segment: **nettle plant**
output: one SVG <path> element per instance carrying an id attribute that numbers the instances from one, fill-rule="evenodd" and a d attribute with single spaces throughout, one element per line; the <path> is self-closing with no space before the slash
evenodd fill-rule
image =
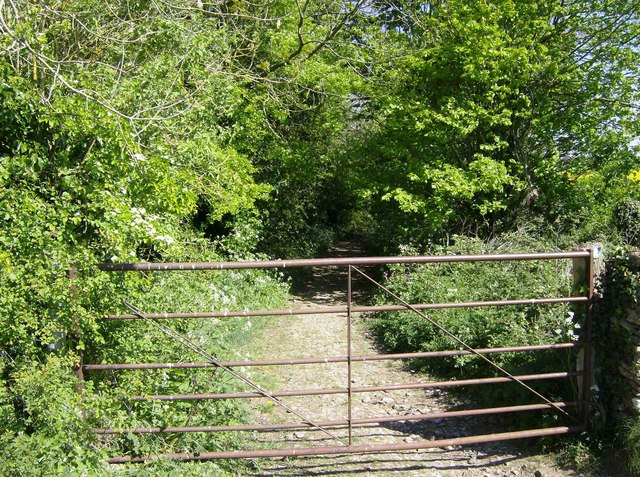
<path id="1" fill-rule="evenodd" d="M 457 263 L 413 266 L 392 266 L 386 274 L 386 286 L 410 303 L 436 303 L 470 301 L 481 301 L 571 296 L 572 284 L 571 260 Z M 578 320 L 576 312 L 567 304 L 469 308 L 434 310 L 426 311 L 431 318 L 473 348 L 506 347 L 564 342 L 579 339 L 582 323 Z M 460 349 L 460 344 L 414 313 L 404 312 L 377 313 L 372 323 L 373 328 L 383 345 L 393 351 L 430 351 Z M 559 351 L 547 353 L 503 353 L 492 355 L 491 359 L 514 374 L 557 371 L 571 366 L 575 359 L 572 352 Z M 496 371 L 475 357 L 467 356 L 422 360 L 413 364 L 436 376 L 461 379 L 493 375 Z M 431 252 L 439 254 L 482 253 L 496 253 L 496 247 L 471 239 L 456 236 L 456 246 L 439 247 Z M 498 386 L 483 395 L 492 398 L 527 399 L 526 391 L 510 386 Z M 376 298 L 379 303 L 389 303 L 393 300 L 380 291 Z M 549 392 L 560 395 L 564 390 L 551 384 Z M 510 251 L 523 251 L 523 244 L 512 244 Z M 500 252 L 505 252 L 505 247 L 500 247 Z"/>

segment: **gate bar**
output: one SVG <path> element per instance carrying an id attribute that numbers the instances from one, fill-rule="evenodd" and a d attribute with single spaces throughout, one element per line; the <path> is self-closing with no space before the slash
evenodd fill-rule
<path id="1" fill-rule="evenodd" d="M 215 318 L 248 317 L 285 316 L 316 314 L 329 314 L 348 313 L 348 306 L 327 307 L 271 310 L 203 312 L 181 313 L 145 313 L 145 317 L 152 319 Z M 410 305 L 417 310 L 460 308 L 502 306 L 533 305 L 543 304 L 588 302 L 588 296 L 573 296 L 571 297 L 524 299 L 489 301 L 441 303 Z M 406 306 L 396 305 L 378 305 L 374 306 L 351 306 L 351 313 L 361 313 L 381 311 L 408 311 Z M 120 315 L 108 315 L 100 319 L 106 320 L 130 320 L 143 319 L 135 314 L 122 314 Z"/>
<path id="2" fill-rule="evenodd" d="M 142 363 L 120 364 L 91 364 L 82 366 L 85 371 L 133 370 L 176 369 L 210 368 L 218 366 L 205 362 L 189 362 L 187 363 Z M 249 367 L 315 364 L 326 364 L 345 363 L 349 360 L 347 356 L 335 356 L 331 357 L 272 360 L 240 361 L 221 361 L 220 365 L 228 367 Z M 449 351 L 438 351 L 371 355 L 351 356 L 351 362 L 363 362 L 400 359 L 410 359 L 472 355 L 471 351 L 463 350 L 453 350 Z M 551 350 L 573 348 L 582 348 L 582 343 L 574 342 L 564 343 L 511 347 L 476 349 L 478 353 L 484 354 Z"/>
<path id="3" fill-rule="evenodd" d="M 503 407 L 477 409 L 431 413 L 427 414 L 396 416 L 385 416 L 369 418 L 352 419 L 351 424 L 359 426 L 389 422 L 417 421 L 496 414 L 553 409 L 551 405 L 544 403 Z M 94 429 L 93 432 L 100 435 L 110 435 L 128 433 L 145 434 L 170 433 L 212 432 L 235 431 L 266 431 L 293 430 L 315 430 L 311 426 L 297 423 L 289 424 L 259 425 L 212 426 L 170 427 L 159 427 L 124 429 L 107 428 L 103 429 Z M 325 428 L 345 427 L 349 425 L 349 420 L 334 420 L 332 421 L 320 421 L 315 423 Z M 583 401 L 576 401 L 572 402 L 557 402 L 553 404 L 563 408 L 581 406 Z"/>
<path id="4" fill-rule="evenodd" d="M 348 402 L 347 407 L 348 433 L 348 440 L 349 446 L 353 446 L 352 425 L 352 396 L 353 392 L 352 373 L 352 293 L 352 268 L 350 264 L 348 267 L 347 281 L 348 279 L 347 288 L 347 369 Z"/>
<path id="5" fill-rule="evenodd" d="M 356 257 L 282 260 L 252 261 L 224 262 L 140 263 L 107 263 L 98 265 L 99 269 L 105 271 L 173 271 L 204 270 L 277 268 L 319 266 L 377 265 L 386 264 L 419 263 L 442 263 L 465 262 L 494 261 L 529 260 L 580 258 L 588 258 L 591 252 L 585 251 L 567 252 L 475 255 L 421 256 Z"/>
<path id="6" fill-rule="evenodd" d="M 402 384 L 394 384 L 383 386 L 353 387 L 351 393 L 365 393 L 382 391 L 412 389 L 435 389 L 460 386 L 514 382 L 513 378 L 505 377 L 494 377 L 492 378 L 482 378 L 424 383 Z M 234 392 L 232 393 L 212 393 L 135 396 L 128 399 L 135 402 L 159 400 L 164 401 L 185 401 L 207 399 L 238 399 L 265 398 L 264 394 L 256 392 Z M 346 388 L 309 389 L 293 391 L 278 391 L 267 393 L 273 397 L 284 397 L 341 394 L 346 394 L 350 391 Z M 571 372 L 562 372 L 513 376 L 521 381 L 553 379 L 560 379 L 583 375 L 584 371 L 575 371 Z"/>
<path id="7" fill-rule="evenodd" d="M 515 382 L 546 402 L 552 405 L 552 401 L 509 372 L 501 366 L 484 355 L 479 353 L 473 348 L 442 325 L 415 308 L 396 294 L 357 268 L 353 267 L 355 271 L 377 286 L 409 309 L 413 311 L 432 325 L 441 331 L 488 364 L 492 366 L 510 379 Z M 570 415 L 561 408 L 557 408 L 558 411 L 568 417 L 577 421 L 575 417 Z"/>
<path id="8" fill-rule="evenodd" d="M 108 459 L 109 464 L 131 463 L 139 463 L 159 458 L 166 458 L 176 460 L 205 460 L 243 458 L 260 458 L 287 457 L 311 455 L 317 455 L 356 454 L 412 450 L 453 446 L 474 444 L 564 434 L 582 432 L 586 430 L 584 425 L 572 427 L 557 427 L 482 435 L 438 440 L 386 445 L 336 446 L 304 448 L 272 449 L 245 451 L 178 453 L 155 454 L 142 456 L 121 456 Z"/>

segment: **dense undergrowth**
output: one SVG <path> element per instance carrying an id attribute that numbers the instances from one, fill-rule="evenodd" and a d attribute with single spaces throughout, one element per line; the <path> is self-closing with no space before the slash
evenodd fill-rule
<path id="1" fill-rule="evenodd" d="M 571 259 L 542 261 L 489 262 L 394 266 L 390 268 L 386 283 L 391 290 L 410 303 L 440 303 L 562 297 L 571 295 L 572 285 Z M 582 323 L 576 309 L 564 304 L 500 307 L 460 308 L 425 311 L 427 316 L 473 348 L 509 347 L 577 341 Z M 463 349 L 462 345 L 415 313 L 409 312 L 378 313 L 372 326 L 384 347 L 397 352 Z M 533 353 L 523 352 L 493 354 L 488 357 L 514 375 L 563 371 L 572 368 L 575 360 L 575 350 L 556 350 Z M 456 237 L 451 245 L 444 247 L 435 247 L 427 252 L 434 254 L 480 254 L 518 252 L 547 250 L 554 251 L 552 246 L 535 245 L 525 236 L 514 234 L 492 244 L 464 237 Z M 452 379 L 466 379 L 501 375 L 497 370 L 476 357 L 466 356 L 420 360 L 412 365 L 441 378 Z M 480 393 L 475 387 L 468 391 L 476 403 L 493 405 L 522 404 L 537 399 L 530 392 L 515 384 L 482 385 Z M 535 384 L 536 389 L 552 399 L 572 397 L 571 387 L 566 380 L 555 380 Z M 377 301 L 389 303 L 394 300 L 380 291 Z"/>
<path id="2" fill-rule="evenodd" d="M 607 257 L 599 278 L 599 290 L 602 295 L 602 299 L 595 302 L 594 339 L 596 358 L 596 386 L 592 411 L 592 426 L 590 438 L 605 457 L 613 461 L 632 477 L 640 473 L 640 419 L 632 400 L 637 391 L 627 378 L 623 378 L 620 367 L 632 368 L 637 361 L 637 340 L 628 329 L 623 326 L 624 320 L 634 313 L 638 313 L 640 301 L 640 265 L 637 260 L 638 248 L 637 223 L 634 219 L 627 221 L 628 227 L 621 228 L 629 242 L 637 247 L 624 246 L 609 250 Z M 629 201 L 624 208 L 631 212 L 626 218 L 633 217 L 637 212 L 639 204 Z M 634 406 L 636 411 L 631 410 Z"/>
<path id="3" fill-rule="evenodd" d="M 591 390 L 590 431 L 575 437 L 545 438 L 540 442 L 544 449 L 556 453 L 560 462 L 588 475 L 607 473 L 634 476 L 640 471 L 639 421 L 637 416 L 624 418 L 623 402 L 630 399 L 628 383 L 620 378 L 618 365 L 633 356 L 633 346 L 627 332 L 614 323 L 613 317 L 623 318 L 640 300 L 640 284 L 637 267 L 630 262 L 628 254 L 631 249 L 608 242 L 598 251 L 605 253 L 596 277 L 597 297 L 594 314 L 594 332 L 596 380 Z M 384 285 L 409 303 L 438 303 L 555 297 L 577 295 L 585 292 L 584 284 L 574 283 L 572 260 L 493 262 L 390 266 L 385 275 Z M 584 305 L 554 304 L 461 309 L 427 310 L 425 314 L 473 348 L 506 347 L 578 341 L 584 339 Z M 463 349 L 461 345 L 414 312 L 378 312 L 371 325 L 383 348 L 395 352 Z M 579 248 L 528 233 L 514 232 L 489 241 L 457 236 L 447 246 L 432 246 L 425 250 L 402 249 L 408 255 L 423 253 L 442 255 L 556 251 Z M 503 353 L 487 356 L 514 375 L 553 372 L 576 369 L 577 350 L 549 350 L 535 353 Z M 497 370 L 474 356 L 414 360 L 410 366 L 440 380 L 457 380 L 501 375 Z M 517 384 L 506 384 L 474 386 L 467 389 L 451 388 L 453 392 L 473 407 L 511 405 L 537 402 L 538 398 Z M 551 380 L 531 383 L 536 390 L 552 400 L 569 401 L 581 399 L 575 380 Z M 530 425 L 558 426 L 565 419 L 553 412 L 518 416 L 504 422 L 514 428 Z M 635 232 L 636 223 L 632 221 L 618 229 L 622 237 Z M 393 303 L 394 299 L 381 290 L 376 296 L 377 303 Z M 560 240 L 571 243 L 569 236 Z"/>
<path id="4" fill-rule="evenodd" d="M 93 395 L 98 396 L 92 416 L 101 428 L 112 427 L 123 429 L 137 427 L 200 426 L 230 425 L 244 423 L 249 413 L 242 400 L 214 400 L 173 402 L 159 401 L 128 402 L 126 397 L 156 394 L 188 394 L 248 391 L 252 389 L 224 371 L 211 369 L 173 370 L 94 373 L 91 382 Z M 276 275 L 257 270 L 230 271 L 162 272 L 146 281 L 140 293 L 128 300 L 146 312 L 234 311 L 281 308 L 287 296 L 287 285 Z M 139 321 L 122 321 L 108 323 L 101 329 L 104 342 L 99 344 L 89 358 L 91 362 L 173 362 L 206 361 L 204 357 L 187 348 L 148 323 Z M 166 323 L 208 354 L 222 360 L 248 360 L 245 344 L 261 327 L 261 319 L 238 317 L 170 321 Z M 192 452 L 236 449 L 246 444 L 242 433 L 202 433 L 139 435 L 129 433 L 103 440 L 111 454 L 139 455 L 166 452 Z M 193 467 L 199 476 L 220 466 L 207 463 L 203 468 Z M 221 467 L 226 470 L 243 468 L 245 464 L 227 465 Z M 255 379 L 251 371 L 243 369 L 240 374 L 250 379 Z"/>
<path id="5" fill-rule="evenodd" d="M 629 475 L 640 475 L 640 418 L 636 418 L 628 420 L 624 434 L 624 440 L 623 447 L 625 450 L 624 458 Z"/>
<path id="6" fill-rule="evenodd" d="M 88 373 L 83 398 L 76 391 L 73 370 L 81 355 L 93 362 L 165 361 L 195 359 L 143 322 L 104 322 L 104 314 L 124 312 L 123 299 L 145 311 L 268 307 L 285 297 L 281 278 L 259 272 L 143 275 L 96 272 L 98 262 L 241 259 L 263 252 L 276 259 L 319 255 L 342 233 L 363 237 L 372 251 L 395 254 L 402 244 L 405 252 L 438 253 L 556 250 L 595 240 L 639 244 L 640 163 L 638 153 L 639 11 L 635 0 L 601 0 L 533 2 L 466 0 L 439 2 L 344 0 L 195 1 L 5 0 L 0 7 L 0 470 L 10 476 L 104 473 L 106 452 L 144 453 L 222 444 L 210 437 L 95 437 L 91 427 L 241 421 L 243 409 L 222 404 L 130 404 L 126 395 L 227 389 L 204 372 Z M 390 268 L 389 285 L 413 301 L 520 296 L 567 291 L 570 270 L 563 265 L 535 263 L 503 268 L 497 265 Z M 574 310 L 559 305 L 465 312 L 458 310 L 431 313 L 477 346 L 565 340 L 580 334 Z M 172 324 L 215 354 L 233 357 L 236 346 L 256 328 L 250 320 L 205 320 Z M 452 346 L 415 318 L 392 314 L 375 322 L 382 341 L 392 349 L 435 349 Z M 235 468 L 157 462 L 125 472 L 153 475 L 215 473 Z M 470 357 L 442 361 L 429 372 L 476 375 L 488 372 Z M 518 372 L 533 364 L 531 356 L 503 355 L 500 362 Z M 523 239 L 507 236 L 523 222 L 539 224 L 542 231 Z M 573 356 L 550 353 L 539 366 L 550 369 Z M 66 274 L 74 265 L 79 270 L 74 290 Z"/>
<path id="7" fill-rule="evenodd" d="M 117 371 L 86 373 L 82 398 L 76 391 L 76 379 L 73 368 L 78 337 L 66 332 L 54 331 L 50 339 L 43 341 L 40 353 L 22 357 L 5 350 L 2 356 L 3 373 L 10 379 L 0 395 L 0 412 L 3 422 L 0 449 L 4 475 L 222 475 L 239 473 L 245 464 L 208 463 L 193 465 L 161 460 L 114 468 L 106 465 L 106 456 L 139 455 L 167 452 L 196 452 L 234 449 L 243 444 L 243 437 L 237 433 L 136 434 L 128 433 L 97 437 L 90 429 L 212 425 L 225 425 L 243 422 L 248 413 L 241 403 L 226 400 L 194 402 L 131 401 L 130 397 L 164 394 L 212 393 L 246 389 L 226 373 L 210 369 L 190 370 Z M 145 312 L 172 312 L 261 309 L 282 305 L 289 289 L 281 276 L 256 270 L 211 272 L 162 272 L 147 274 L 132 272 L 97 272 L 94 267 L 79 268 L 75 291 L 67 294 L 68 304 L 80 319 L 82 337 L 80 341 L 86 363 L 182 362 L 205 360 L 144 320 L 110 321 L 101 319 L 105 313 L 128 313 L 121 303 L 127 301 Z M 247 318 L 226 318 L 222 319 L 180 320 L 167 324 L 215 357 L 222 359 L 246 359 L 242 346 L 260 325 Z M 184 250 L 180 259 L 216 260 L 221 258 L 213 253 L 186 256 Z M 70 282 L 64 277 L 59 281 L 69 287 Z"/>

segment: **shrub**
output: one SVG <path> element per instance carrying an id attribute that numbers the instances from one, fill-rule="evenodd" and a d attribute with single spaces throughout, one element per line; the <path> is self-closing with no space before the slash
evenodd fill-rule
<path id="1" fill-rule="evenodd" d="M 218 393 L 242 389 L 243 384 L 220 371 L 209 369 L 185 370 L 123 371 L 90 374 L 87 384 L 95 403 L 87 412 L 95 427 L 124 429 L 135 427 L 197 426 L 225 425 L 244 422 L 248 410 L 239 401 L 215 400 L 180 402 L 145 401 L 132 403 L 128 397 L 162 394 Z M 281 276 L 258 270 L 236 271 L 157 272 L 142 280 L 137 293 L 133 293 L 128 299 L 145 313 L 238 310 L 251 310 L 280 307 L 287 297 L 287 285 L 281 281 Z M 203 361 L 202 357 L 165 335 L 145 320 L 103 322 L 99 332 L 102 343 L 88 344 L 87 360 L 95 363 Z M 234 433 L 187 433 L 170 435 L 145 435 L 123 434 L 102 439 L 99 447 L 108 448 L 110 455 L 210 451 L 239 448 L 243 439 Z M 259 328 L 260 318 L 237 318 L 174 320 L 163 322 L 191 340 L 208 353 L 220 359 L 245 360 L 241 345 Z M 175 469 L 181 475 L 211 475 L 231 469 L 226 463 L 205 464 L 206 471 L 196 466 Z M 176 464 L 160 460 L 145 465 L 148 471 L 164 472 Z M 125 308 L 117 312 L 128 312 Z"/>
<path id="2" fill-rule="evenodd" d="M 3 291 L 0 306 L 4 313 L 0 354 L 0 459 L 3 475 L 103 475 L 108 473 L 140 475 L 216 475 L 238 471 L 242 466 L 208 462 L 199 466 L 181 465 L 160 460 L 139 466 L 111 468 L 105 464 L 108 455 L 231 449 L 240 446 L 239 438 L 228 434 L 146 435 L 126 434 L 100 439 L 91 432 L 92 428 L 112 427 L 121 429 L 144 426 L 231 424 L 242 422 L 245 414 L 243 407 L 226 401 L 213 401 L 196 404 L 185 403 L 131 402 L 130 396 L 158 393 L 224 392 L 235 382 L 222 383 L 211 370 L 94 372 L 86 374 L 83 401 L 76 392 L 73 367 L 77 360 L 77 346 L 83 349 L 86 363 L 118 363 L 196 361 L 198 356 L 168 338 L 144 321 L 108 321 L 99 319 L 103 314 L 127 312 L 119 303 L 126 299 L 144 312 L 167 311 L 206 311 L 228 309 L 259 309 L 281 305 L 287 296 L 287 285 L 281 281 L 281 276 L 260 271 L 187 272 L 146 274 L 98 272 L 90 257 L 85 268 L 79 267 L 75 293 L 71 292 L 64 266 L 50 266 L 40 261 L 19 267 L 11 262 L 0 275 Z M 169 324 L 217 357 L 240 359 L 238 347 L 254 330 L 259 321 L 241 318 L 222 320 L 183 320 Z M 164 260 L 221 260 L 214 252 L 192 248 L 165 253 Z M 78 319 L 84 337 L 79 343 L 74 335 L 73 316 Z"/>
<path id="3" fill-rule="evenodd" d="M 614 218 L 616 227 L 617 227 L 627 243 L 634 246 L 640 246 L 640 200 L 636 200 L 631 198 L 624 198 L 617 206 L 614 210 Z"/>
<path id="4" fill-rule="evenodd" d="M 572 276 L 570 259 L 569 260 L 525 261 L 434 264 L 417 266 L 394 266 L 387 273 L 386 286 L 410 303 L 435 303 L 465 301 L 477 301 L 567 296 L 571 294 Z M 581 324 L 568 304 L 548 305 L 466 308 L 427 311 L 427 315 L 473 348 L 520 346 L 571 341 L 577 339 Z M 416 314 L 408 311 L 376 314 L 372 326 L 385 347 L 395 352 L 462 349 L 461 345 Z M 515 374 L 539 373 L 566 370 L 574 361 L 573 353 L 562 351 L 546 351 L 542 353 L 507 353 L 490 355 L 490 359 Z M 497 371 L 475 356 L 463 356 L 422 360 L 414 364 L 436 375 L 451 378 L 467 378 L 494 375 Z M 435 247 L 429 252 L 437 254 L 520 252 L 529 249 L 530 245 L 523 237 L 507 237 L 502 243 L 489 244 L 463 237 L 457 237 L 455 245 L 447 247 Z M 517 386 L 495 386 L 481 396 L 493 399 L 508 398 L 511 403 L 517 397 L 531 400 L 530 393 Z M 567 390 L 550 381 L 547 389 L 553 394 L 564 394 Z M 390 303 L 391 299 L 382 292 L 377 295 L 378 303 Z"/>

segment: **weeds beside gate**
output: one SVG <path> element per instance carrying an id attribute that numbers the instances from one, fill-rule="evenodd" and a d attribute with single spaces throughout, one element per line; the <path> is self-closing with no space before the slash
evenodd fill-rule
<path id="1" fill-rule="evenodd" d="M 558 253 L 394 257 L 365 257 L 238 262 L 106 264 L 99 267 L 106 272 L 177 271 L 261 269 L 284 269 L 296 267 L 343 267 L 347 268 L 346 302 L 340 306 L 269 310 L 222 311 L 201 311 L 189 313 L 146 313 L 127 303 L 130 313 L 106 316 L 106 320 L 145 320 L 198 355 L 202 361 L 183 363 L 83 364 L 81 370 L 87 373 L 107 371 L 216 368 L 247 386 L 251 391 L 210 394 L 186 394 L 131 396 L 131 400 L 186 401 L 233 399 L 268 399 L 296 418 L 290 423 L 136 428 L 122 429 L 107 428 L 94 430 L 100 436 L 127 433 L 142 434 L 203 432 L 276 431 L 300 429 L 315 429 L 335 440 L 336 445 L 326 446 L 247 450 L 230 450 L 203 452 L 116 456 L 109 459 L 110 463 L 141 462 L 161 456 L 181 460 L 202 460 L 230 458 L 249 458 L 398 451 L 471 444 L 581 432 L 587 429 L 592 369 L 591 348 L 591 313 L 594 288 L 593 251 L 577 251 Z M 462 262 L 529 261 L 534 260 L 573 260 L 575 289 L 581 291 L 573 296 L 466 302 L 410 304 L 363 271 L 363 267 L 396 264 L 432 264 Z M 191 340 L 165 324 L 167 320 L 301 315 L 346 314 L 346 345 L 345 355 L 312 357 L 297 359 L 282 358 L 256 361 L 222 361 L 208 353 Z M 455 336 L 424 312 L 435 309 L 515 306 L 519 305 L 542 306 L 558 303 L 571 303 L 583 306 L 585 326 L 580 341 L 510 347 L 474 349 Z M 372 417 L 353 415 L 354 395 L 383 391 L 410 389 L 436 389 L 506 383 L 513 382 L 526 389 L 534 402 L 529 404 L 412 415 Z M 416 421 L 522 412 L 536 410 L 553 411 L 564 425 L 516 431 L 390 444 L 356 442 L 352 431 L 355 427 L 403 421 Z M 388 354 L 357 355 L 352 352 L 352 323 L 354 314 L 403 310 L 417 314 L 457 343 L 459 349 L 436 351 Z M 359 362 L 384 360 L 432 359 L 473 354 L 498 371 L 498 376 L 462 380 L 397 383 L 380 386 L 354 386 L 352 378 L 353 365 Z M 346 387 L 328 388 L 267 390 L 246 376 L 239 368 L 274 366 L 298 366 L 318 363 L 344 363 Z M 576 368 L 548 373 L 513 375 L 491 360 L 491 355 L 500 353 L 541 352 L 556 349 L 577 349 L 581 358 Z M 306 410 L 295 409 L 285 403 L 286 397 L 328 395 L 341 394 L 348 398 L 345 416 L 327 421 L 315 421 Z M 580 388 L 578 400 L 553 401 L 532 387 L 537 380 L 575 379 Z M 395 303 L 386 305 L 359 305 L 354 303 L 352 287 L 354 275 L 361 276 L 393 299 Z M 335 434 L 335 429 L 347 429 L 345 438 Z"/>

